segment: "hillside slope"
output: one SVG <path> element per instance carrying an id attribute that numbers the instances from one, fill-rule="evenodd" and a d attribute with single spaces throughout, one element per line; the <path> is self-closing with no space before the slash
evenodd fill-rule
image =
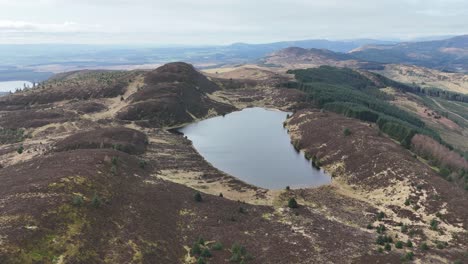
<path id="1" fill-rule="evenodd" d="M 7 263 L 263 263 L 401 263 L 402 259 L 418 261 L 422 263 L 466 261 L 467 192 L 458 186 L 438 176 L 432 168 L 383 134 L 371 123 L 316 109 L 308 92 L 268 86 L 266 74 L 254 83 L 250 80 L 207 77 L 186 63 L 172 63 L 151 71 L 131 71 L 132 77 L 117 95 L 103 94 L 75 99 L 72 94 L 38 102 L 32 95 L 42 92 L 51 94 L 58 89 L 79 95 L 97 74 L 104 79 L 116 73 L 108 72 L 80 72 L 60 75 L 60 84 L 30 90 L 6 97 L 0 108 L 0 181 L 0 263 Z M 284 125 L 289 130 L 293 145 L 307 153 L 306 157 L 320 163 L 333 177 L 331 185 L 316 188 L 269 190 L 253 186 L 215 168 L 204 159 L 183 135 L 171 132 L 172 127 L 251 106 L 258 106 L 294 112 Z M 335 87 L 365 92 L 370 96 L 386 96 L 374 91 L 395 83 L 374 74 L 331 68 L 315 68 L 321 75 L 303 76 Z M 288 208 L 290 198 L 295 198 L 299 204 L 298 208 Z M 347 137 L 342 133 L 346 127 L 352 131 Z M 134 119 L 126 118 L 136 108 Z M 341 82 L 349 82 L 346 88 Z"/>

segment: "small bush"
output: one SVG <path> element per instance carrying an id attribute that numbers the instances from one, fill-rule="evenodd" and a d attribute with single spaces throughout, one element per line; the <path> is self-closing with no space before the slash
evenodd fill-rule
<path id="1" fill-rule="evenodd" d="M 343 135 L 346 136 L 350 136 L 351 134 L 351 132 L 349 128 L 345 128 L 343 131 Z"/>
<path id="2" fill-rule="evenodd" d="M 433 230 L 437 230 L 438 228 L 439 223 L 435 218 L 431 220 L 430 225 L 430 229 Z"/>
<path id="3" fill-rule="evenodd" d="M 112 160 L 111 161 L 113 166 L 117 166 L 118 162 L 118 157 L 112 157 Z"/>
<path id="4" fill-rule="evenodd" d="M 409 240 L 407 240 L 406 245 L 406 247 L 412 248 L 413 246 L 412 242 Z"/>
<path id="5" fill-rule="evenodd" d="M 391 244 L 387 243 L 386 245 L 385 243 L 384 249 L 387 251 L 391 251 Z"/>
<path id="6" fill-rule="evenodd" d="M 286 189 L 288 192 L 290 190 L 290 186 L 286 186 L 285 190 Z"/>
<path id="7" fill-rule="evenodd" d="M 373 228 L 372 224 L 368 224 L 367 227 L 367 229 L 373 229 Z"/>
<path id="8" fill-rule="evenodd" d="M 404 204 L 406 205 L 404 206 L 409 206 L 411 203 L 412 202 L 408 199 L 406 199 Z"/>
<path id="9" fill-rule="evenodd" d="M 205 240 L 201 237 L 200 236 L 196 242 L 197 244 L 201 245 L 205 245 Z"/>
<path id="10" fill-rule="evenodd" d="M 194 196 L 194 200 L 197 202 L 202 202 L 203 200 L 202 196 L 200 192 L 196 192 Z"/>
<path id="11" fill-rule="evenodd" d="M 429 247 L 426 242 L 424 242 L 420 245 L 420 249 L 425 250 L 429 250 Z"/>
<path id="12" fill-rule="evenodd" d="M 447 178 L 449 176 L 450 172 L 450 170 L 448 168 L 444 167 L 440 169 L 439 172 L 439 173 L 442 177 Z"/>
<path id="13" fill-rule="evenodd" d="M 204 248 L 201 253 L 200 255 L 203 257 L 209 258 L 213 256 L 212 255 L 209 249 L 208 248 Z"/>
<path id="14" fill-rule="evenodd" d="M 238 244 L 234 244 L 231 248 L 232 256 L 231 254 L 230 262 L 243 263 L 244 263 L 249 260 L 253 259 L 253 257 L 249 254 L 244 246 Z"/>
<path id="15" fill-rule="evenodd" d="M 21 146 L 17 149 L 17 152 L 18 154 L 22 154 L 24 150 L 24 149 L 23 145 L 19 145 Z"/>
<path id="16" fill-rule="evenodd" d="M 223 245 L 219 242 L 217 242 L 212 246 L 212 250 L 214 250 L 218 251 L 223 249 Z"/>
<path id="17" fill-rule="evenodd" d="M 75 195 L 72 199 L 72 205 L 77 206 L 75 207 L 79 207 L 83 205 L 84 201 L 83 197 L 80 195 Z"/>
<path id="18" fill-rule="evenodd" d="M 403 242 L 402 241 L 398 241 L 395 243 L 395 247 L 399 249 L 403 248 Z"/>
<path id="19" fill-rule="evenodd" d="M 111 173 L 114 175 L 118 174 L 117 173 L 117 166 L 116 165 L 112 165 L 111 169 Z"/>
<path id="20" fill-rule="evenodd" d="M 223 197 L 223 193 L 219 193 L 219 197 Z"/>
<path id="21" fill-rule="evenodd" d="M 401 231 L 402 233 L 406 233 L 408 230 L 408 229 L 407 225 L 402 225 L 401 227 Z"/>
<path id="22" fill-rule="evenodd" d="M 380 222 L 384 217 L 385 219 L 385 213 L 383 212 L 379 212 L 377 216 L 377 218 Z"/>
<path id="23" fill-rule="evenodd" d="M 102 202 L 100 197 L 96 194 L 95 194 L 92 199 L 91 201 L 91 205 L 95 208 L 99 208 L 101 206 Z"/>
<path id="24" fill-rule="evenodd" d="M 246 214 L 246 210 L 242 207 L 239 207 L 238 211 L 240 212 L 238 213 L 245 214 Z"/>
<path id="25" fill-rule="evenodd" d="M 294 199 L 296 198 L 290 198 L 288 202 L 288 207 L 294 209 L 294 208 L 298 208 L 298 204 L 296 200 Z"/>
<path id="26" fill-rule="evenodd" d="M 385 232 L 386 230 L 385 226 L 381 224 L 377 227 L 377 230 L 376 228 L 377 233 L 381 234 Z"/>
<path id="27" fill-rule="evenodd" d="M 195 256 L 196 255 L 200 255 L 202 251 L 201 247 L 199 243 L 195 242 L 192 247 L 191 250 L 191 254 Z"/>
<path id="28" fill-rule="evenodd" d="M 414 256 L 414 253 L 412 252 L 407 252 L 402 258 L 403 261 L 409 261 L 413 260 Z"/>
<path id="29" fill-rule="evenodd" d="M 139 166 L 141 169 L 145 169 L 145 168 L 147 164 L 148 163 L 144 160 L 139 160 Z"/>
<path id="30" fill-rule="evenodd" d="M 436 247 L 439 249 L 444 249 L 447 245 L 448 247 L 448 243 L 447 242 L 437 241 L 436 243 Z"/>
<path id="31" fill-rule="evenodd" d="M 200 257 L 197 259 L 197 264 L 206 264 L 206 260 L 205 262 L 204 258 Z"/>

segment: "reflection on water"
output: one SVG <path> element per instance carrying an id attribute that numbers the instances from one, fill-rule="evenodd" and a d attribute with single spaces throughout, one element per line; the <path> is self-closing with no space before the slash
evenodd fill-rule
<path id="1" fill-rule="evenodd" d="M 203 157 L 215 167 L 248 183 L 261 187 L 271 189 L 283 189 L 287 186 L 294 188 L 316 186 L 330 183 L 330 177 L 322 171 L 314 169 L 301 153 L 297 153 L 291 144 L 287 130 L 282 127 L 288 113 L 260 108 L 251 108 L 229 114 L 224 117 L 216 117 L 186 126 L 178 130 L 191 140 L 194 146 Z"/>

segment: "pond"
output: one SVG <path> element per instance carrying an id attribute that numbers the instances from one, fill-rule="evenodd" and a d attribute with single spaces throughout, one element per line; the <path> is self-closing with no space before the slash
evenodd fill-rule
<path id="1" fill-rule="evenodd" d="M 287 117 L 287 112 L 257 108 L 249 108 L 241 111 L 231 113 L 223 117 L 215 117 L 185 126 L 178 130 L 192 141 L 195 148 L 203 157 L 215 167 L 250 184 L 267 189 L 283 189 L 287 186 L 294 188 L 302 188 L 322 185 L 330 183 L 331 178 L 321 170 L 313 168 L 310 161 L 306 160 L 303 154 L 296 151 L 290 142 L 290 138 L 283 124 Z"/>

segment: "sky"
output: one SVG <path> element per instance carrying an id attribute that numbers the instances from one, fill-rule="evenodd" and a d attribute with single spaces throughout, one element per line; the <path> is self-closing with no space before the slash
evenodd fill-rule
<path id="1" fill-rule="evenodd" d="M 468 34 L 468 0 L 274 0 L 87 0 L 0 0 L 0 44 L 49 43 L 100 44 L 153 44 L 158 45 L 175 44 L 186 45 L 227 44 L 239 42 L 252 43 L 263 43 L 288 40 L 315 39 L 327 39 L 336 40 L 366 38 L 407 40 L 419 37 Z"/>

